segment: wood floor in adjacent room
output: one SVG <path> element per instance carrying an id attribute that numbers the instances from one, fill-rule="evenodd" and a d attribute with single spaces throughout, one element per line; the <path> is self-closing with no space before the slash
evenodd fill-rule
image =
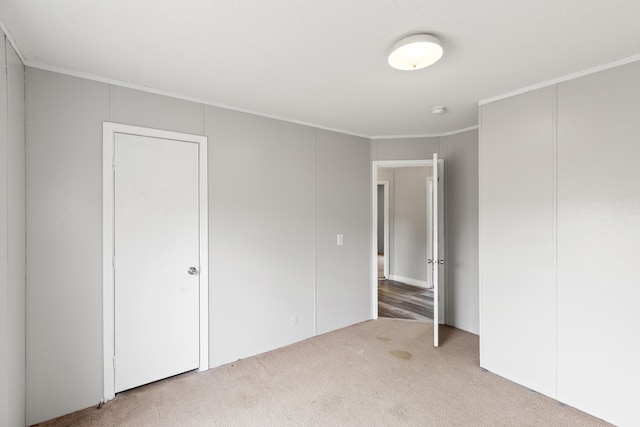
<path id="1" fill-rule="evenodd" d="M 378 259 L 378 317 L 428 321 L 433 321 L 433 290 L 385 279 L 384 276 L 384 256 L 379 254 Z"/>
<path id="2" fill-rule="evenodd" d="M 433 321 L 433 291 L 428 289 L 390 280 L 378 280 L 378 316 L 381 317 L 416 320 L 429 321 Z"/>

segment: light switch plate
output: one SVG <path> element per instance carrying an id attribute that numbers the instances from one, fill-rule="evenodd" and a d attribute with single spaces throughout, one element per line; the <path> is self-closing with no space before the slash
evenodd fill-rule
<path id="1" fill-rule="evenodd" d="M 344 241 L 343 234 L 337 234 L 337 244 L 338 246 L 342 246 L 344 243 Z"/>

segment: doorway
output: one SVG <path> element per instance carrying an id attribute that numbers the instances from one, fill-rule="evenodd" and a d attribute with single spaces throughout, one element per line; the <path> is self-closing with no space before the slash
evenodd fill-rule
<path id="1" fill-rule="evenodd" d="M 444 162 L 435 156 L 431 159 L 411 161 L 374 161 L 372 169 L 372 190 L 374 222 L 372 264 L 375 268 L 372 283 L 372 319 L 379 316 L 429 320 L 437 315 L 437 323 L 444 323 L 445 284 L 443 263 L 444 245 L 444 220 L 442 199 L 444 183 L 443 174 Z M 381 231 L 383 225 L 380 219 L 381 214 L 389 222 L 387 244 L 382 246 L 379 240 L 385 236 Z M 378 282 L 378 266 L 382 258 L 390 263 L 384 274 L 384 280 Z M 386 194 L 388 212 L 385 216 L 380 199 Z M 381 185 L 386 182 L 389 191 L 384 192 Z M 400 315 L 390 314 L 389 308 Z M 434 298 L 439 303 L 434 306 Z"/>
<path id="2" fill-rule="evenodd" d="M 104 123 L 103 204 L 104 257 L 103 264 L 104 388 L 105 401 L 113 398 L 115 393 L 194 369 L 208 370 L 208 261 L 206 145 L 205 137 L 110 123 Z"/>

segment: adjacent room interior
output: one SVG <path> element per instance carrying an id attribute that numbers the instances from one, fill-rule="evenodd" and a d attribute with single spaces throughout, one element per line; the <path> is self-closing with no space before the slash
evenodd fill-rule
<path id="1" fill-rule="evenodd" d="M 378 295 L 378 316 L 382 317 L 428 321 L 433 321 L 434 316 L 432 275 L 433 271 L 432 241 L 433 237 L 432 206 L 432 175 L 430 166 L 379 166 L 377 174 L 377 197 L 373 203 L 377 208 L 377 217 Z M 442 232 L 441 239 L 446 238 Z"/>
<path id="2" fill-rule="evenodd" d="M 640 249 L 640 132 L 636 126 L 640 105 L 640 2 L 565 0 L 471 2 L 425 1 L 312 2 L 280 0 L 266 2 L 5 0 L 0 7 L 0 426 L 51 425 L 519 425 L 640 425 L 635 403 L 640 393 L 640 345 L 637 336 L 640 271 L 635 267 Z"/>

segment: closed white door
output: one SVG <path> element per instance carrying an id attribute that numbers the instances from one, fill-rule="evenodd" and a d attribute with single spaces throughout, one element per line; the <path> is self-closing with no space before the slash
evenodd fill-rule
<path id="1" fill-rule="evenodd" d="M 199 364 L 199 253 L 198 144 L 166 139 L 124 134 L 116 134 L 114 148 L 114 254 L 114 299 L 115 393 L 197 368 Z"/>

